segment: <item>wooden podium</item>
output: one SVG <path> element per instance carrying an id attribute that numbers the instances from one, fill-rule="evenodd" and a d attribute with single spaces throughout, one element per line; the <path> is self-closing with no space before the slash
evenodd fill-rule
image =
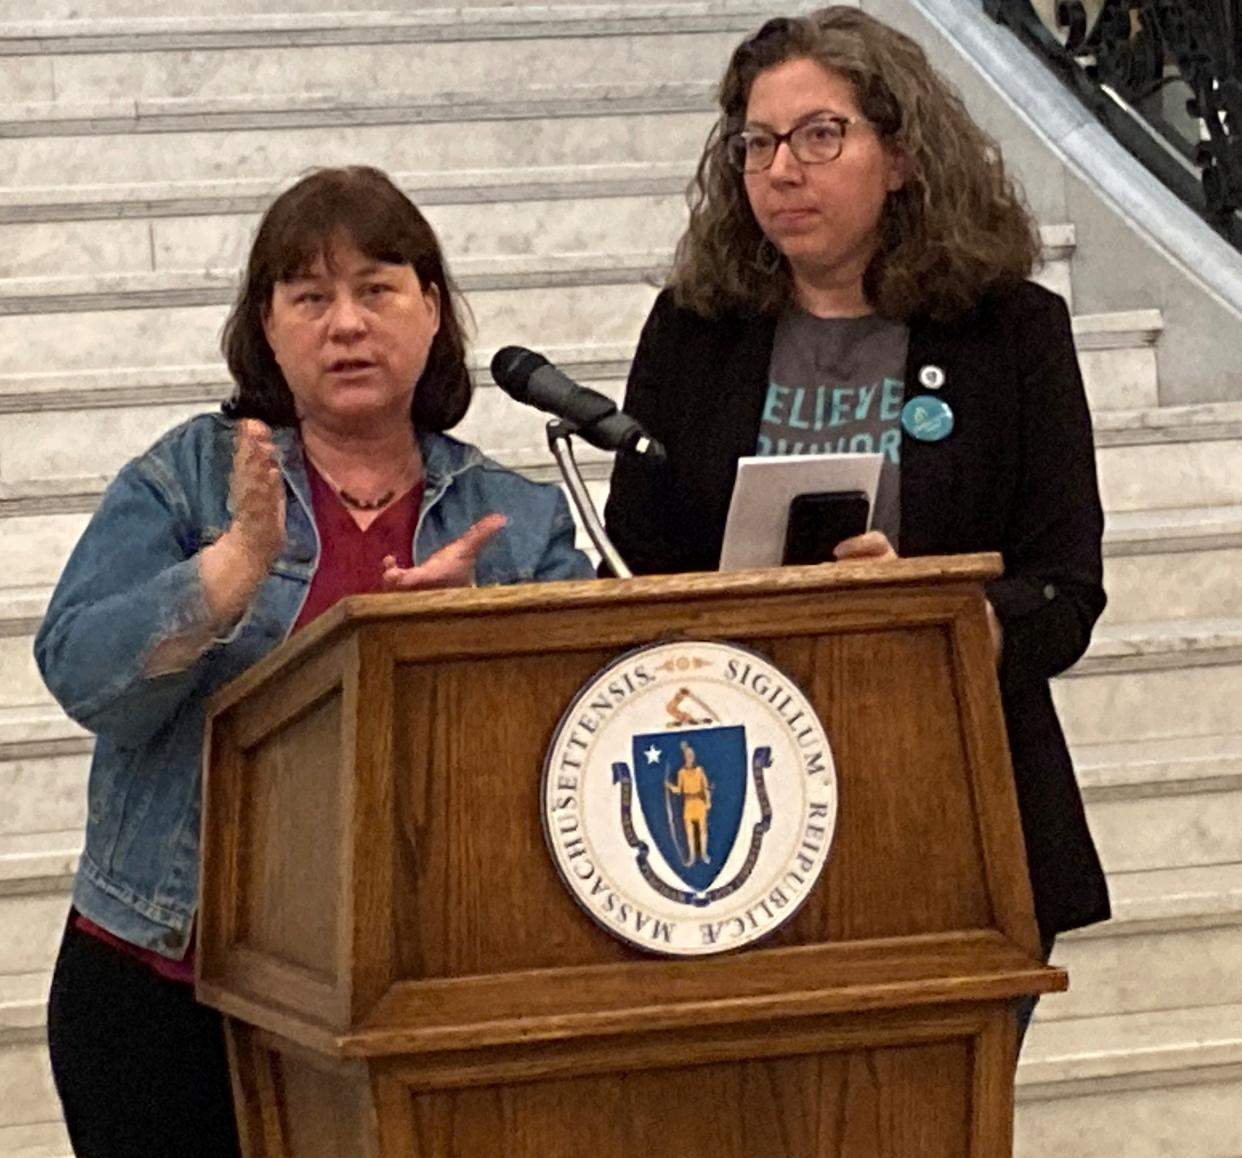
<path id="1" fill-rule="evenodd" d="M 1042 965 L 980 583 L 1000 570 L 995 556 L 970 557 L 354 598 L 344 602 L 219 694 L 212 705 L 204 811 L 198 995 L 227 1015 L 237 1111 L 247 1158 L 1003 1158 L 1011 1153 L 1015 999 L 1065 988 L 1065 973 Z M 733 641 L 760 651 L 798 682 L 818 711 L 833 745 L 840 796 L 832 856 L 808 903 L 767 941 L 738 952 L 693 960 L 651 957 L 616 940 L 582 913 L 559 878 L 543 837 L 539 773 L 559 716 L 597 671 L 634 646 L 675 637 Z"/>

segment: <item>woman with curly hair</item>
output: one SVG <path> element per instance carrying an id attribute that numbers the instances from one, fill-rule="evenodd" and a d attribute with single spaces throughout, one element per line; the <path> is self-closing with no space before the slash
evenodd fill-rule
<path id="1" fill-rule="evenodd" d="M 606 514 L 607 529 L 638 574 L 715 569 L 739 456 L 878 451 L 883 460 L 871 531 L 837 545 L 837 559 L 998 551 L 1006 574 L 988 585 L 988 603 L 1039 925 L 1047 951 L 1056 933 L 1107 918 L 1109 898 L 1047 682 L 1082 656 L 1104 603 L 1100 546 L 1102 526 L 1090 420 L 1064 301 L 1027 280 L 1038 256 L 1038 235 L 991 142 L 913 41 L 854 8 L 834 5 L 800 18 L 770 20 L 735 50 L 720 87 L 721 118 L 708 139 L 691 192 L 691 214 L 671 275 L 644 328 L 630 375 L 625 406 L 668 451 L 660 467 L 618 457 Z"/>

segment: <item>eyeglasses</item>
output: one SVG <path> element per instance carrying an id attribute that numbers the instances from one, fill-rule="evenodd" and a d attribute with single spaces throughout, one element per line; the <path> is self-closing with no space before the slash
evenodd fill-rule
<path id="1" fill-rule="evenodd" d="M 773 164 L 780 144 L 786 142 L 795 159 L 802 164 L 809 165 L 829 163 L 840 157 L 848 127 L 866 121 L 860 116 L 846 117 L 824 117 L 801 124 L 786 133 L 777 133 L 763 129 L 745 129 L 731 134 L 725 138 L 725 153 L 731 166 L 744 173 L 757 173 L 768 169 Z"/>

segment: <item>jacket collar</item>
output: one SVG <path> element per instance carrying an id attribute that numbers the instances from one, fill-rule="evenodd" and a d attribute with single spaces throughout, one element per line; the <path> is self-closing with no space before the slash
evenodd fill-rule
<path id="1" fill-rule="evenodd" d="M 417 435 L 424 468 L 425 499 L 440 494 L 449 487 L 456 478 L 468 470 L 483 463 L 484 457 L 477 448 L 445 434 L 433 432 L 424 432 Z"/>

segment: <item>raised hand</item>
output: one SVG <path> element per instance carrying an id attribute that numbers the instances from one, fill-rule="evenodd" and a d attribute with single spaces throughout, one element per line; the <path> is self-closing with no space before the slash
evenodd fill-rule
<path id="1" fill-rule="evenodd" d="M 200 574 L 207 603 L 220 623 L 230 623 L 244 612 L 285 544 L 285 491 L 269 427 L 255 419 L 242 419 L 237 426 L 229 498 L 233 522 L 219 540 L 202 551 Z"/>
<path id="2" fill-rule="evenodd" d="M 285 490 L 270 429 L 263 423 L 254 419 L 243 419 L 238 423 L 230 488 L 230 506 L 234 517 L 228 533 L 235 537 L 240 548 L 252 558 L 256 567 L 266 572 L 279 555 L 285 540 Z"/>
<path id="3" fill-rule="evenodd" d="M 388 555 L 383 562 L 382 585 L 383 591 L 402 591 L 467 586 L 473 583 L 477 559 L 482 550 L 506 525 L 508 519 L 503 515 L 494 513 L 485 516 L 472 525 L 463 535 L 440 549 L 422 563 L 409 568 L 399 568 L 394 557 Z"/>

